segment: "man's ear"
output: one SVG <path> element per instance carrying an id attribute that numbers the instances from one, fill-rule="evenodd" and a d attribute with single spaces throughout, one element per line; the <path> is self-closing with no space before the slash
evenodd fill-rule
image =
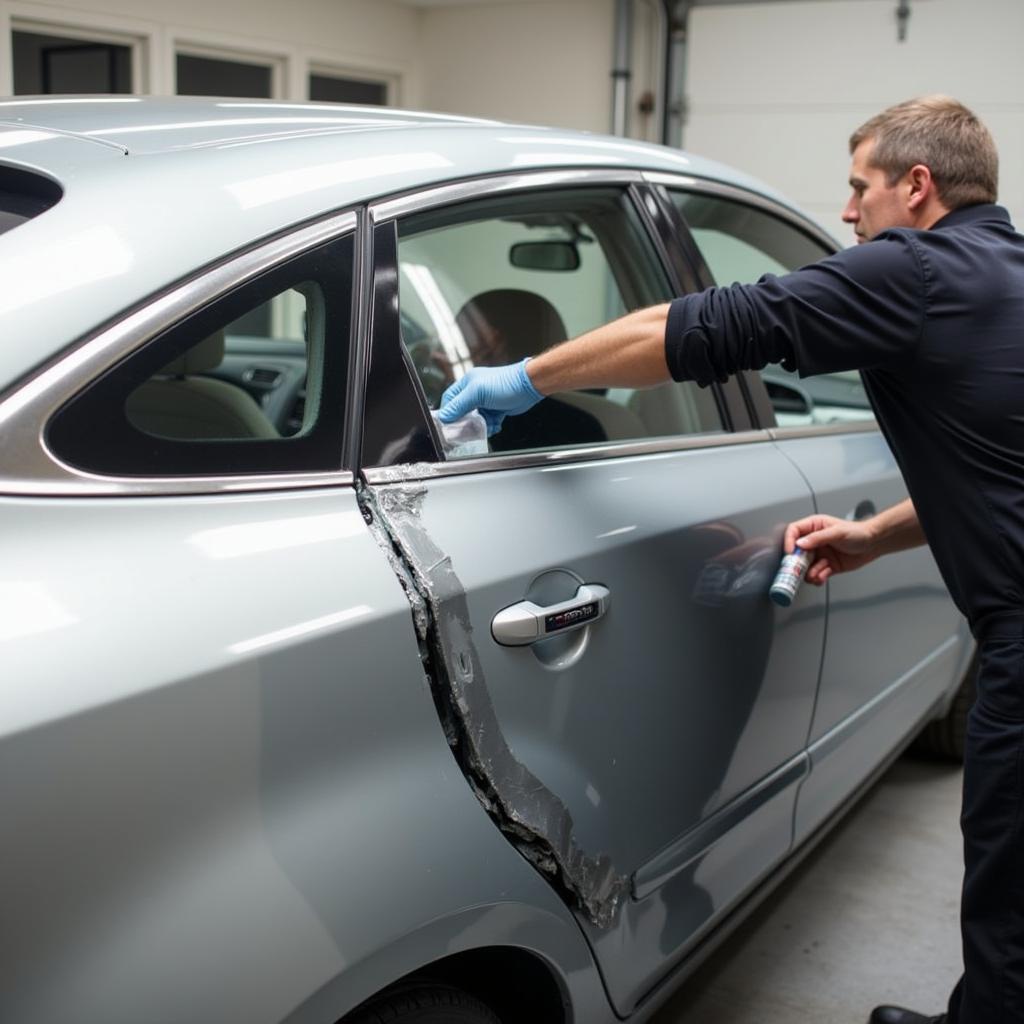
<path id="1" fill-rule="evenodd" d="M 908 208 L 912 211 L 917 211 L 931 199 L 935 197 L 935 188 L 930 169 L 926 165 L 916 164 L 908 171 L 905 178 L 909 188 L 907 195 Z"/>

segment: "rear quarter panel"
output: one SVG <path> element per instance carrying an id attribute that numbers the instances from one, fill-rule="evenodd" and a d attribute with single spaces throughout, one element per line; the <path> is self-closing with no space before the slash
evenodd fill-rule
<path id="1" fill-rule="evenodd" d="M 407 599 L 360 515 L 351 489 L 271 496 L 66 500 L 0 499 L 3 577 L 0 583 L 0 813 L 5 826 L 0 873 L 0 1019 L 19 1023 L 220 1022 L 332 1021 L 381 986 L 437 956 L 491 942 L 530 944 L 567 974 L 590 1019 L 603 1020 L 599 986 L 577 926 L 546 885 L 498 833 L 470 791 L 447 747 L 421 666 Z"/>

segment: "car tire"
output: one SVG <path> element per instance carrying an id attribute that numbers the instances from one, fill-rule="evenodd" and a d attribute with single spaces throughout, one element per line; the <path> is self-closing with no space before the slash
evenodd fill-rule
<path id="1" fill-rule="evenodd" d="M 489 1007 L 474 997 L 454 987 L 435 985 L 423 985 L 402 989 L 376 997 L 350 1017 L 345 1017 L 344 1024 L 501 1024 L 500 1020 Z"/>
<path id="2" fill-rule="evenodd" d="M 978 654 L 976 650 L 963 677 L 960 686 L 946 715 L 929 723 L 919 736 L 916 742 L 917 748 L 926 753 L 958 761 L 963 761 L 966 728 L 968 715 L 976 697 L 976 678 L 978 667 Z"/>

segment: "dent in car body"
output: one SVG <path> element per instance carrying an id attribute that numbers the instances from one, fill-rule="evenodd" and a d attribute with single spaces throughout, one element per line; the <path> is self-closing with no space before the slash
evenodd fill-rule
<path id="1" fill-rule="evenodd" d="M 409 598 L 431 687 L 449 741 L 463 771 L 484 808 L 525 857 L 556 881 L 596 926 L 609 927 L 629 887 L 628 879 L 617 871 L 607 854 L 588 854 L 576 843 L 572 816 L 565 804 L 516 758 L 502 733 L 473 638 L 465 592 L 448 556 L 434 542 L 423 527 L 420 511 L 427 492 L 425 484 L 407 479 L 430 468 L 417 466 L 386 471 L 387 486 L 360 490 L 361 500 L 370 508 L 375 532 Z"/>

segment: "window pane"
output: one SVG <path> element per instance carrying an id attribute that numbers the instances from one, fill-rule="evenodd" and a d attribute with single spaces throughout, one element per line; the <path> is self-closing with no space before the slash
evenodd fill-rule
<path id="1" fill-rule="evenodd" d="M 54 450 L 72 464 L 99 472 L 137 476 L 184 475 L 188 476 L 318 471 L 340 468 L 351 309 L 352 239 L 348 236 L 272 270 L 164 331 L 108 373 L 88 386 L 56 415 L 47 433 Z"/>
<path id="2" fill-rule="evenodd" d="M 387 86 L 385 82 L 355 79 L 351 78 L 318 74 L 311 74 L 309 80 L 309 99 L 316 101 L 355 104 L 385 105 L 387 101 Z"/>
<path id="3" fill-rule="evenodd" d="M 413 217 L 400 226 L 399 251 L 402 336 L 431 409 L 437 407 L 444 389 L 472 367 L 515 362 L 640 307 L 667 300 L 671 294 L 628 198 L 616 189 L 590 189 L 485 201 Z M 491 451 L 508 451 L 615 441 L 721 429 L 713 395 L 694 386 L 669 384 L 652 390 L 618 389 L 567 392 L 551 396 L 523 416 L 507 417 L 501 431 L 489 440 Z"/>
<path id="4" fill-rule="evenodd" d="M 828 254 L 822 246 L 789 224 L 763 210 L 721 197 L 673 191 L 672 196 L 684 217 L 711 273 L 719 284 L 752 283 L 765 274 L 783 274 L 818 260 Z M 774 363 L 761 371 L 779 426 L 801 426 L 873 419 L 873 413 L 858 371 L 847 371 L 802 379 Z"/>
<path id="5" fill-rule="evenodd" d="M 272 395 L 271 386 L 279 383 L 274 366 L 240 368 L 237 357 L 247 350 L 235 340 L 245 336 L 249 342 L 270 343 L 269 327 L 254 338 L 238 332 L 252 316 L 251 312 L 204 338 L 128 394 L 125 405 L 126 418 L 138 431 L 152 436 L 187 441 L 267 439 L 296 435 L 312 427 L 312 410 L 303 407 L 300 415 L 292 409 L 284 421 L 275 423 L 264 409 Z M 260 305 L 255 312 L 271 314 L 275 306 L 287 307 L 291 315 L 304 323 L 308 305 L 323 307 L 323 296 L 315 282 L 305 282 Z M 296 375 L 305 380 L 310 359 L 309 350 L 311 342 L 301 337 L 288 339 L 294 347 L 287 360 Z M 227 359 L 231 343 L 235 343 L 234 361 Z M 323 337 L 312 339 L 313 346 L 322 347 Z"/>
<path id="6" fill-rule="evenodd" d="M 178 95 L 217 96 L 244 98 L 270 98 L 272 94 L 272 71 L 269 66 L 253 63 L 180 54 L 176 58 L 176 90 Z"/>

